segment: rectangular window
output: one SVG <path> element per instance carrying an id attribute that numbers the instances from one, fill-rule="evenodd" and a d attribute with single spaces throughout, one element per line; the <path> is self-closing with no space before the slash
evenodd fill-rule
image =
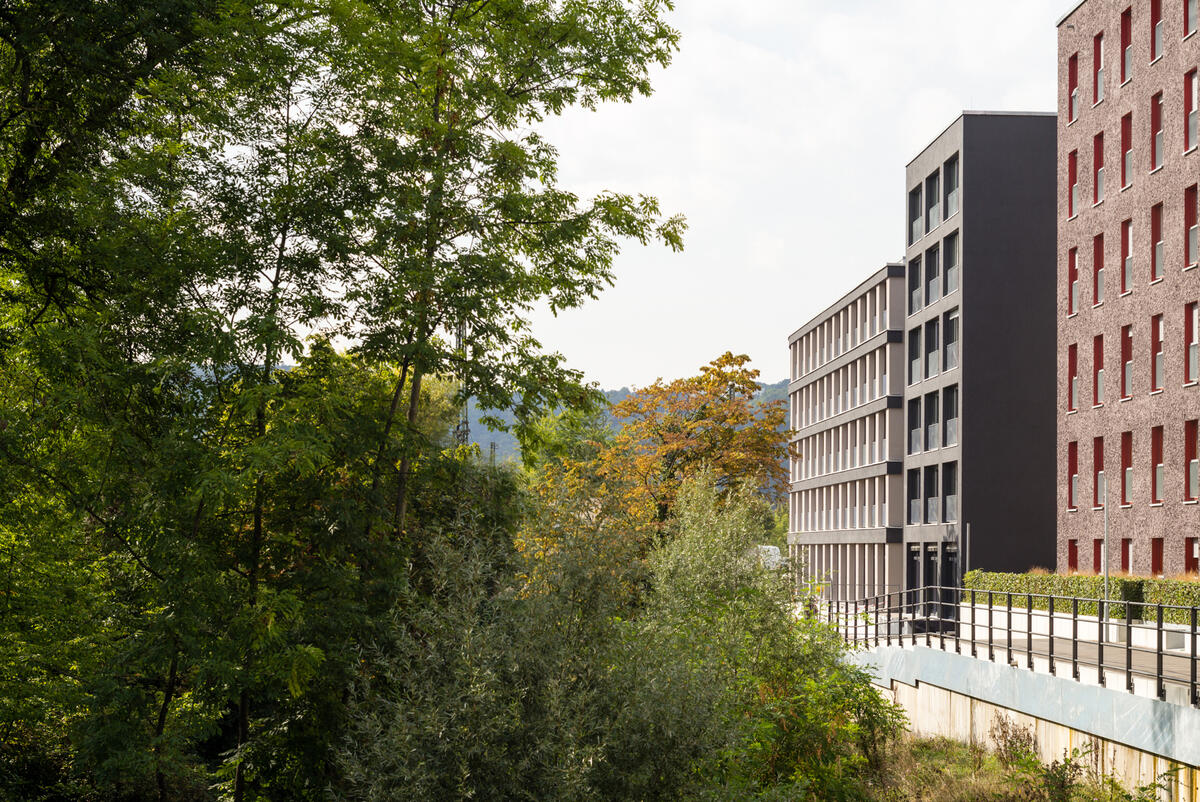
<path id="1" fill-rule="evenodd" d="M 1155 170 L 1161 167 L 1163 163 L 1164 142 L 1163 137 L 1163 93 L 1158 93 L 1151 98 L 1151 171 Z"/>
<path id="2" fill-rule="evenodd" d="M 1164 462 L 1163 458 L 1164 446 L 1164 430 L 1162 426 L 1152 427 L 1151 434 L 1151 459 L 1152 463 L 1151 486 L 1151 497 L 1152 503 L 1161 503 L 1164 484 Z"/>
<path id="3" fill-rule="evenodd" d="M 1151 58 L 1152 62 L 1158 59 L 1163 54 L 1164 30 L 1162 8 L 1162 0 L 1151 0 Z"/>
<path id="4" fill-rule="evenodd" d="M 939 298 L 941 289 L 940 261 L 938 247 L 936 246 L 925 252 L 925 267 L 926 305 L 932 304 Z"/>
<path id="5" fill-rule="evenodd" d="M 957 154 L 945 162 L 943 167 L 944 213 L 944 218 L 948 219 L 959 211 L 959 186 L 960 182 L 959 171 L 959 160 Z"/>
<path id="6" fill-rule="evenodd" d="M 1124 432 L 1121 436 L 1121 465 L 1122 469 L 1121 480 L 1121 504 L 1126 505 L 1130 504 L 1132 500 L 1133 464 L 1132 460 L 1133 448 L 1133 439 L 1132 432 Z"/>
<path id="7" fill-rule="evenodd" d="M 1194 69 L 1185 75 L 1184 92 L 1185 146 L 1185 151 L 1189 151 L 1196 147 L 1198 140 L 1198 124 L 1200 124 L 1200 84 L 1197 70 Z"/>
<path id="8" fill-rule="evenodd" d="M 939 487 L 938 466 L 926 466 L 924 470 L 925 490 L 925 514 L 924 523 L 931 524 L 940 522 L 940 501 L 938 493 Z"/>
<path id="9" fill-rule="evenodd" d="M 1078 542 L 1075 538 L 1068 541 L 1068 568 L 1070 572 L 1074 572 L 1078 571 Z"/>
<path id="10" fill-rule="evenodd" d="M 1068 251 L 1068 273 L 1069 285 L 1068 308 L 1069 314 L 1073 314 L 1078 311 L 1078 290 L 1079 278 L 1078 274 L 1077 249 L 1073 248 Z"/>
<path id="11" fill-rule="evenodd" d="M 940 405 L 938 393 L 934 392 L 926 395 L 924 400 L 925 444 L 926 451 L 938 448 L 939 442 L 940 425 L 939 418 Z"/>
<path id="12" fill-rule="evenodd" d="M 921 327 L 913 328 L 909 333 L 909 361 L 908 384 L 913 384 L 921 380 Z"/>
<path id="13" fill-rule="evenodd" d="M 1121 539 L 1121 572 L 1129 574 L 1131 561 L 1132 539 L 1126 538 Z"/>
<path id="14" fill-rule="evenodd" d="M 959 363 L 958 349 L 960 322 L 958 309 L 947 313 L 945 317 L 944 340 L 944 370 L 949 370 L 957 367 Z"/>
<path id="15" fill-rule="evenodd" d="M 1184 321 L 1185 369 L 1185 383 L 1200 381 L 1200 304 L 1194 302 L 1185 306 Z"/>
<path id="16" fill-rule="evenodd" d="M 1133 286 L 1133 271 L 1132 220 L 1127 220 L 1122 223 L 1122 259 L 1121 290 L 1122 294 L 1130 292 Z"/>
<path id="17" fill-rule="evenodd" d="M 1073 509 L 1077 508 L 1078 490 L 1078 443 L 1073 441 L 1068 444 L 1067 469 L 1068 487 L 1068 508 Z"/>
<path id="18" fill-rule="evenodd" d="M 1068 403 L 1067 408 L 1071 411 L 1076 410 L 1078 396 L 1077 392 L 1078 386 L 1078 350 L 1076 344 L 1070 344 L 1068 350 Z"/>
<path id="19" fill-rule="evenodd" d="M 908 244 L 911 245 L 921 238 L 922 234 L 921 188 L 919 184 L 917 187 L 910 191 L 909 198 L 909 237 Z"/>
<path id="20" fill-rule="evenodd" d="M 944 446 L 952 446 L 958 444 L 958 426 L 959 410 L 958 385 L 952 385 L 945 388 L 943 392 L 943 417 L 944 421 L 943 442 Z"/>
<path id="21" fill-rule="evenodd" d="M 1163 204 L 1160 203 L 1151 208 L 1151 241 L 1152 245 L 1151 260 L 1151 281 L 1161 279 L 1163 275 L 1164 253 L 1163 230 Z"/>
<path id="22" fill-rule="evenodd" d="M 925 353 L 926 357 L 925 374 L 926 378 L 937 375 L 939 368 L 939 354 L 940 344 L 938 320 L 930 320 L 925 325 Z"/>
<path id="23" fill-rule="evenodd" d="M 958 498 L 957 463 L 951 462 L 943 465 L 942 471 L 943 491 L 942 506 L 943 522 L 954 522 L 958 520 L 957 502 Z"/>
<path id="24" fill-rule="evenodd" d="M 1163 332 L 1163 314 L 1151 317 L 1151 392 L 1161 390 L 1164 370 Z"/>
<path id="25" fill-rule="evenodd" d="M 1103 437 L 1095 437 L 1093 443 L 1093 507 L 1098 508 L 1102 507 L 1106 498 L 1106 491 L 1104 469 L 1104 446 Z"/>
<path id="26" fill-rule="evenodd" d="M 1103 302 L 1105 286 L 1104 279 L 1104 237 L 1102 233 L 1093 238 L 1093 304 L 1097 305 Z"/>
<path id="27" fill-rule="evenodd" d="M 912 469 L 908 471 L 907 482 L 907 495 L 908 507 L 907 524 L 917 524 L 921 523 L 921 474 L 920 469 Z"/>
<path id="28" fill-rule="evenodd" d="M 908 428 L 909 432 L 908 447 L 908 453 L 911 455 L 920 453 L 922 445 L 921 402 L 920 398 L 913 399 L 908 402 Z"/>
<path id="29" fill-rule="evenodd" d="M 1098 103 L 1103 100 L 1105 95 L 1104 86 L 1104 36 L 1102 31 L 1094 37 L 1093 50 L 1093 104 Z"/>
<path id="30" fill-rule="evenodd" d="M 1198 20 L 1200 16 L 1200 0 L 1184 0 L 1184 34 L 1185 38 L 1195 33 Z"/>
<path id="31" fill-rule="evenodd" d="M 1198 420 L 1185 421 L 1184 431 L 1185 491 L 1184 496 L 1186 500 L 1193 501 L 1200 498 L 1200 447 L 1198 440 Z"/>
<path id="32" fill-rule="evenodd" d="M 1094 191 L 1093 204 L 1101 202 L 1104 198 L 1104 177 L 1105 173 L 1104 164 L 1104 134 L 1101 132 L 1094 137 L 1094 162 L 1093 166 L 1094 172 Z"/>
<path id="33" fill-rule="evenodd" d="M 1195 537 L 1185 538 L 1184 555 L 1185 574 L 1191 574 L 1200 573 L 1200 539 Z"/>
<path id="34" fill-rule="evenodd" d="M 1160 537 L 1151 538 L 1151 572 L 1154 577 L 1162 578 L 1164 573 L 1164 539 Z"/>
<path id="35" fill-rule="evenodd" d="M 948 295 L 958 289 L 960 281 L 959 272 L 959 235 L 955 233 L 946 237 L 943 243 L 943 248 L 945 283 L 944 295 Z"/>
<path id="36" fill-rule="evenodd" d="M 1094 390 L 1093 401 L 1095 407 L 1104 403 L 1104 358 L 1103 335 L 1095 335 L 1093 343 L 1093 386 Z"/>
<path id="37" fill-rule="evenodd" d="M 1122 327 L 1121 334 L 1121 357 L 1122 361 L 1121 392 L 1122 398 L 1129 398 L 1132 394 L 1133 372 L 1133 348 L 1132 325 Z"/>
<path id="38" fill-rule="evenodd" d="M 925 186 L 925 200 L 926 204 L 925 215 L 925 233 L 929 233 L 940 224 L 941 220 L 940 204 L 941 198 L 939 174 L 935 172 L 926 179 Z"/>
<path id="39" fill-rule="evenodd" d="M 1200 228 L 1197 221 L 1198 211 L 1198 185 L 1193 185 L 1185 190 L 1184 209 L 1184 237 L 1185 263 L 1189 268 L 1197 265 L 1197 258 L 1200 253 Z"/>
<path id="40" fill-rule="evenodd" d="M 1073 217 L 1077 214 L 1078 206 L 1078 151 L 1072 151 L 1068 156 L 1068 179 L 1069 185 L 1068 208 L 1068 216 Z"/>
<path id="41" fill-rule="evenodd" d="M 908 286 L 909 290 L 908 309 L 908 314 L 911 315 L 922 309 L 923 294 L 922 289 L 922 264 L 920 258 L 915 258 L 909 262 L 908 271 Z"/>
<path id="42" fill-rule="evenodd" d="M 1077 118 L 1078 112 L 1078 53 L 1071 55 L 1068 63 L 1069 97 L 1068 121 L 1072 122 Z"/>
<path id="43" fill-rule="evenodd" d="M 1121 150 L 1122 154 L 1121 171 L 1121 184 L 1124 189 L 1131 185 L 1133 177 L 1132 119 L 1131 113 L 1122 117 L 1121 130 Z"/>
<path id="44" fill-rule="evenodd" d="M 1100 574 L 1104 569 L 1104 551 L 1103 547 L 1104 543 L 1103 539 L 1093 539 L 1093 566 L 1094 573 Z"/>
<path id="45" fill-rule="evenodd" d="M 1132 79 L 1133 69 L 1132 28 L 1132 8 L 1128 8 L 1122 13 L 1121 22 L 1121 82 L 1124 83 Z"/>

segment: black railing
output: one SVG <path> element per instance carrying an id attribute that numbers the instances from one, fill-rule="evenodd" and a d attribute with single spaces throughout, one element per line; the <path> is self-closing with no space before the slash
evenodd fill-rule
<path id="1" fill-rule="evenodd" d="M 920 645 L 994 661 L 1000 653 L 1008 665 L 1037 671 L 1037 667 L 1056 675 L 1069 659 L 1072 679 L 1081 680 L 1081 668 L 1095 671 L 1095 683 L 1106 687 L 1113 671 L 1123 674 L 1125 690 L 1135 693 L 1135 678 L 1152 682 L 1151 693 L 1162 701 L 1168 699 L 1168 685 L 1185 690 L 1187 703 L 1200 708 L 1197 680 L 1200 608 L 1129 601 L 965 589 L 951 586 L 929 586 L 852 601 L 826 601 L 826 621 L 838 628 L 847 643 L 861 646 Z"/>

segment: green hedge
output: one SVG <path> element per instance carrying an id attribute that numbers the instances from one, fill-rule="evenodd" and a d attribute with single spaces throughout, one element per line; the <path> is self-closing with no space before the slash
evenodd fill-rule
<path id="1" fill-rule="evenodd" d="M 965 575 L 964 586 L 967 590 L 988 591 L 1006 594 L 999 601 L 993 596 L 993 602 L 1006 603 L 1008 593 L 1013 593 L 1013 608 L 1020 609 L 1027 607 L 1027 594 L 1034 594 L 1033 609 L 1048 610 L 1048 600 L 1037 596 L 1075 597 L 1089 600 L 1102 598 L 1104 585 L 1102 575 L 1021 574 L 990 572 L 972 570 Z M 1144 587 L 1145 579 L 1109 577 L 1109 597 L 1115 602 L 1145 602 Z M 1080 601 L 1079 614 L 1096 615 L 1099 608 L 1095 601 Z M 1125 618 L 1125 604 L 1113 603 L 1110 607 L 1109 616 L 1115 618 Z M 1140 617 L 1142 608 L 1135 603 L 1130 612 L 1135 619 Z M 976 603 L 986 603 L 986 594 L 981 599 L 977 593 Z M 1056 612 L 1070 612 L 1060 608 L 1056 602 Z"/>
<path id="2" fill-rule="evenodd" d="M 1144 584 L 1144 599 L 1147 603 L 1179 606 L 1184 607 L 1200 607 L 1200 581 L 1153 579 L 1142 580 Z M 1190 624 L 1190 610 L 1165 609 L 1164 620 L 1179 624 Z"/>

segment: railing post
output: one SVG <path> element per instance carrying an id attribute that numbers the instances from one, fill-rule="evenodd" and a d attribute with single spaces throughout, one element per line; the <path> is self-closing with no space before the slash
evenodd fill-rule
<path id="1" fill-rule="evenodd" d="M 1101 687 L 1106 687 L 1106 680 L 1104 662 L 1104 645 L 1106 637 L 1105 612 L 1105 600 L 1099 599 L 1097 603 L 1098 636 L 1097 641 L 1097 660 L 1098 682 Z"/>
<path id="2" fill-rule="evenodd" d="M 1197 694 L 1197 607 L 1192 607 L 1190 611 L 1190 639 L 1191 643 L 1189 693 L 1189 700 L 1192 706 L 1196 706 L 1200 705 L 1200 698 Z"/>
<path id="3" fill-rule="evenodd" d="M 1072 676 L 1077 682 L 1080 678 L 1078 659 L 1078 644 L 1079 640 L 1078 629 L 1078 597 L 1072 597 L 1072 636 L 1071 640 L 1072 652 L 1071 660 L 1072 666 Z"/>
<path id="4" fill-rule="evenodd" d="M 1158 604 L 1156 614 L 1157 634 L 1156 663 L 1156 691 L 1158 698 L 1162 701 L 1166 701 L 1166 692 L 1163 671 L 1164 656 L 1163 651 L 1163 605 Z"/>
<path id="5" fill-rule="evenodd" d="M 937 616 L 939 633 L 939 646 L 940 650 L 945 651 L 945 646 L 944 627 L 945 623 L 943 616 L 945 606 L 943 602 L 945 590 L 943 586 L 938 586 L 937 594 L 938 604 L 936 608 L 938 612 Z"/>
<path id="6" fill-rule="evenodd" d="M 993 592 L 989 590 L 988 593 L 988 660 L 994 662 L 994 643 L 993 620 Z"/>
<path id="7" fill-rule="evenodd" d="M 976 591 L 971 588 L 970 595 L 971 621 L 970 641 L 972 657 L 977 657 L 976 636 Z"/>
<path id="8" fill-rule="evenodd" d="M 930 586 L 926 586 L 924 594 L 925 600 L 923 607 L 923 614 L 925 621 L 925 639 L 927 648 L 931 648 L 931 634 L 930 629 L 932 618 L 933 606 L 930 604 L 929 599 L 931 590 Z"/>
<path id="9" fill-rule="evenodd" d="M 887 621 L 885 627 L 885 643 L 889 648 L 891 645 L 891 637 L 890 626 L 892 619 L 892 608 L 891 603 L 892 595 L 890 592 L 885 596 L 888 608 L 887 615 Z"/>
<path id="10" fill-rule="evenodd" d="M 1125 651 L 1126 655 L 1125 665 L 1127 690 L 1132 694 L 1134 691 L 1134 686 L 1132 670 L 1132 605 L 1127 600 L 1125 604 L 1125 633 L 1126 647 Z"/>
<path id="11" fill-rule="evenodd" d="M 1049 673 L 1056 676 L 1055 657 L 1055 644 L 1054 640 L 1055 624 L 1055 597 L 1051 595 L 1048 599 L 1048 659 Z"/>
<path id="12" fill-rule="evenodd" d="M 1013 665 L 1012 654 L 1012 635 L 1013 631 L 1012 618 L 1012 593 L 1008 592 L 1006 596 L 1006 665 Z"/>
<path id="13" fill-rule="evenodd" d="M 955 602 L 954 609 L 954 641 L 956 654 L 961 654 L 961 647 L 960 643 L 961 633 L 960 633 L 962 606 L 962 589 L 955 586 L 954 593 Z"/>
<path id="14" fill-rule="evenodd" d="M 1027 631 L 1026 635 L 1027 657 L 1027 666 L 1031 671 L 1034 668 L 1032 644 L 1033 646 L 1033 615 L 1032 594 L 1027 594 Z"/>

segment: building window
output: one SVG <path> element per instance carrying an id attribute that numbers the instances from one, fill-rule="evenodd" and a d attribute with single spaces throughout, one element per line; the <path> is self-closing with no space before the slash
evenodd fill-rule
<path id="1" fill-rule="evenodd" d="M 1151 170 L 1157 170 L 1162 166 L 1164 145 L 1163 140 L 1163 96 L 1161 92 L 1152 97 L 1151 102 Z"/>
<path id="2" fill-rule="evenodd" d="M 1185 38 L 1195 33 L 1198 20 L 1200 16 L 1200 0 L 1185 0 L 1184 5 L 1184 34 Z"/>
<path id="3" fill-rule="evenodd" d="M 1160 203 L 1151 208 L 1151 240 L 1152 244 L 1151 261 L 1151 281 L 1155 281 L 1163 277 L 1164 252 L 1163 231 L 1163 204 Z"/>
<path id="4" fill-rule="evenodd" d="M 913 384 L 921 380 L 921 327 L 913 328 L 909 333 L 909 361 L 908 384 Z"/>
<path id="5" fill-rule="evenodd" d="M 1164 371 L 1163 330 L 1163 314 L 1151 317 L 1151 391 L 1157 391 L 1162 389 L 1162 380 Z"/>
<path id="6" fill-rule="evenodd" d="M 925 265 L 926 305 L 931 304 L 939 298 L 941 287 L 940 262 L 938 246 L 935 246 L 925 252 Z"/>
<path id="7" fill-rule="evenodd" d="M 908 448 L 909 455 L 920 453 L 922 448 L 921 401 L 919 397 L 908 402 L 908 427 L 909 431 Z"/>
<path id="8" fill-rule="evenodd" d="M 1094 170 L 1094 190 L 1093 205 L 1101 202 L 1104 198 L 1104 134 L 1101 132 L 1094 137 L 1094 162 L 1093 166 Z"/>
<path id="9" fill-rule="evenodd" d="M 1184 555 L 1185 574 L 1191 574 L 1200 573 L 1200 539 L 1193 537 L 1185 538 Z"/>
<path id="10" fill-rule="evenodd" d="M 1068 216 L 1073 217 L 1077 214 L 1078 202 L 1078 151 L 1072 151 L 1068 156 L 1068 177 L 1069 181 Z"/>
<path id="11" fill-rule="evenodd" d="M 1131 292 L 1133 284 L 1133 259 L 1132 236 L 1132 220 L 1127 220 L 1122 223 L 1122 259 L 1121 294 Z"/>
<path id="12" fill-rule="evenodd" d="M 940 202 L 941 198 L 939 174 L 935 172 L 926 179 L 925 186 L 925 233 L 929 233 L 940 224 L 941 220 Z"/>
<path id="13" fill-rule="evenodd" d="M 925 442 L 926 451 L 938 448 L 940 427 L 939 416 L 940 406 L 938 392 L 926 394 L 924 402 Z"/>
<path id="14" fill-rule="evenodd" d="M 1162 578 L 1164 573 L 1164 561 L 1163 557 L 1164 551 L 1164 539 L 1160 537 L 1151 539 L 1151 572 L 1154 577 Z"/>
<path id="15" fill-rule="evenodd" d="M 1200 443 L 1198 443 L 1198 420 L 1185 421 L 1184 432 L 1185 484 L 1185 499 L 1191 501 L 1200 500 L 1200 461 L 1198 461 L 1198 452 L 1200 452 Z"/>
<path id="16" fill-rule="evenodd" d="M 921 238 L 922 234 L 921 188 L 919 185 L 909 192 L 909 240 L 908 244 L 911 245 Z"/>
<path id="17" fill-rule="evenodd" d="M 958 426 L 959 410 L 958 385 L 950 385 L 943 390 L 943 415 L 944 423 L 942 443 L 946 446 L 952 446 L 958 444 Z"/>
<path id="18" fill-rule="evenodd" d="M 1068 509 L 1077 509 L 1078 489 L 1078 443 L 1073 441 L 1068 444 L 1067 466 L 1068 490 Z"/>
<path id="19" fill-rule="evenodd" d="M 1102 31 L 1094 37 L 1093 50 L 1093 104 L 1098 103 L 1103 100 L 1105 95 L 1104 86 L 1104 36 Z"/>
<path id="20" fill-rule="evenodd" d="M 949 370 L 957 367 L 959 363 L 958 348 L 960 321 L 958 309 L 946 313 L 944 334 L 945 340 L 944 349 L 944 370 Z"/>
<path id="21" fill-rule="evenodd" d="M 1078 53 L 1071 55 L 1068 63 L 1069 97 L 1068 121 L 1072 122 L 1077 118 L 1078 110 Z"/>
<path id="22" fill-rule="evenodd" d="M 925 490 L 925 516 L 924 523 L 929 524 L 940 523 L 940 501 L 938 493 L 939 487 L 938 466 L 926 466 L 924 470 Z"/>
<path id="23" fill-rule="evenodd" d="M 1093 238 L 1093 271 L 1094 285 L 1093 304 L 1097 305 L 1103 302 L 1105 297 L 1104 272 L 1104 237 L 1102 233 Z"/>
<path id="24" fill-rule="evenodd" d="M 1200 304 L 1194 302 L 1185 306 L 1184 334 L 1185 354 L 1185 383 L 1200 381 Z"/>
<path id="25" fill-rule="evenodd" d="M 1124 189 L 1131 185 L 1133 176 L 1132 122 L 1132 113 L 1123 116 L 1121 124 L 1121 150 L 1122 154 L 1121 171 L 1121 184 Z"/>
<path id="26" fill-rule="evenodd" d="M 1078 542 L 1075 538 L 1068 541 L 1068 569 L 1070 572 L 1074 572 L 1078 571 Z"/>
<path id="27" fill-rule="evenodd" d="M 957 462 L 945 463 L 942 468 L 943 498 L 942 502 L 943 522 L 956 522 L 958 518 L 957 502 L 958 498 Z"/>
<path id="28" fill-rule="evenodd" d="M 1101 573 L 1104 569 L 1104 543 L 1103 539 L 1093 539 L 1093 571 L 1097 574 Z"/>
<path id="29" fill-rule="evenodd" d="M 1078 284 L 1079 280 L 1078 275 L 1077 248 L 1071 248 L 1068 253 L 1068 274 L 1069 284 L 1068 307 L 1068 313 L 1073 314 L 1078 311 Z"/>
<path id="30" fill-rule="evenodd" d="M 1121 572 L 1128 574 L 1130 570 L 1132 545 L 1132 539 L 1126 538 L 1121 539 Z"/>
<path id="31" fill-rule="evenodd" d="M 1163 459 L 1164 443 L 1164 430 L 1162 426 L 1152 427 L 1151 434 L 1151 459 L 1152 463 L 1151 486 L 1151 497 L 1152 503 L 1162 503 L 1162 491 L 1164 484 L 1164 463 Z"/>
<path id="32" fill-rule="evenodd" d="M 1185 75 L 1184 93 L 1185 143 L 1185 151 L 1189 151 L 1197 146 L 1198 138 L 1198 126 L 1200 114 L 1200 82 L 1197 70 L 1193 70 Z"/>
<path id="33" fill-rule="evenodd" d="M 1122 398 L 1129 398 L 1132 394 L 1133 370 L 1133 346 L 1132 325 L 1125 325 L 1121 331 L 1121 357 L 1122 361 L 1121 392 Z"/>
<path id="34" fill-rule="evenodd" d="M 959 160 L 957 154 L 945 162 L 943 167 L 944 213 L 944 218 L 948 219 L 959 211 L 959 187 L 960 183 L 959 170 Z"/>
<path id="35" fill-rule="evenodd" d="M 943 247 L 945 286 L 944 295 L 948 295 L 958 289 L 960 284 L 959 269 L 959 235 L 955 233 L 946 237 L 943 243 Z"/>
<path id="36" fill-rule="evenodd" d="M 1133 67 L 1132 34 L 1132 8 L 1128 8 L 1122 13 L 1121 22 L 1121 82 L 1124 83 L 1132 79 Z"/>
<path id="37" fill-rule="evenodd" d="M 1198 185 L 1193 185 L 1185 190 L 1184 208 L 1185 238 L 1184 246 L 1185 252 L 1185 263 L 1188 268 L 1197 265 L 1197 258 L 1200 253 L 1200 228 L 1197 223 L 1198 209 Z"/>
<path id="38" fill-rule="evenodd" d="M 922 309 L 922 285 L 921 258 L 916 258 L 910 261 L 908 269 L 909 270 L 908 279 L 909 295 L 908 314 L 911 315 Z"/>
<path id="39" fill-rule="evenodd" d="M 1162 0 L 1151 0 L 1151 59 L 1152 63 L 1163 55 L 1164 31 L 1162 8 Z"/>
<path id="40" fill-rule="evenodd" d="M 908 507 L 907 524 L 917 524 L 921 523 L 921 485 L 920 469 L 912 469 L 908 471 L 907 482 L 907 495 Z"/>
<path id="41" fill-rule="evenodd" d="M 1077 409 L 1078 369 L 1078 350 L 1076 344 L 1070 344 L 1068 350 L 1068 410 L 1073 411 Z"/>
<path id="42" fill-rule="evenodd" d="M 926 358 L 925 373 L 926 378 L 937 375 L 939 370 L 939 350 L 940 346 L 939 329 L 939 323 L 937 319 L 926 322 L 925 327 L 925 354 Z"/>
<path id="43" fill-rule="evenodd" d="M 1133 468 L 1132 466 L 1133 440 L 1132 432 L 1124 432 L 1121 436 L 1121 504 L 1126 505 L 1131 504 L 1132 494 Z"/>
<path id="44" fill-rule="evenodd" d="M 1093 508 L 1102 508 L 1106 499 L 1106 490 L 1104 470 L 1104 448 L 1103 437 L 1095 437 L 1093 443 Z"/>
<path id="45" fill-rule="evenodd" d="M 1103 335 L 1095 335 L 1093 343 L 1093 386 L 1094 390 L 1093 405 L 1098 406 L 1104 403 L 1104 358 Z"/>

